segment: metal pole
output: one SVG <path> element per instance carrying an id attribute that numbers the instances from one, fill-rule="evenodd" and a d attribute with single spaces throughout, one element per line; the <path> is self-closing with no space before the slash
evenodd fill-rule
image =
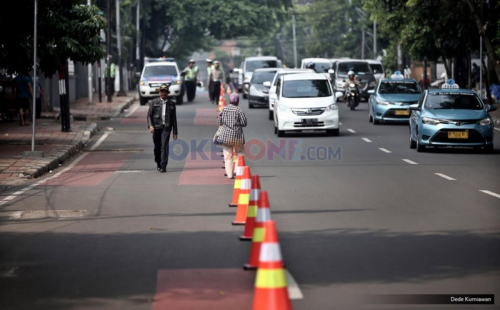
<path id="1" fill-rule="evenodd" d="M 120 0 L 116 0 L 116 19 L 117 35 L 118 55 L 119 61 L 118 59 L 119 69 L 119 90 L 117 96 L 126 96 L 123 86 L 124 85 L 122 69 L 123 64 L 122 55 L 121 41 L 120 20 Z"/>
<path id="2" fill-rule="evenodd" d="M 92 75 L 93 65 L 89 63 L 88 66 L 88 100 L 89 98 L 88 104 L 91 105 L 93 104 L 93 94 Z M 91 0 L 88 0 L 87 5 L 88 3 L 89 9 L 91 6 Z"/>
<path id="3" fill-rule="evenodd" d="M 110 11 L 111 9 L 111 0 L 107 0 L 107 35 L 106 39 L 107 47 L 106 72 L 106 86 L 107 102 L 112 102 L 111 89 L 111 82 L 110 73 L 111 69 L 110 67 L 111 63 L 110 59 L 111 45 L 111 35 L 110 31 L 111 15 Z"/>
<path id="4" fill-rule="evenodd" d="M 361 59 L 365 59 L 365 31 L 366 30 L 362 29 L 361 47 Z"/>
<path id="5" fill-rule="evenodd" d="M 37 14 L 37 1 L 39 0 L 34 0 L 34 42 L 33 49 L 34 47 L 33 58 L 34 56 L 33 65 L 33 84 L 32 93 L 33 97 L 32 108 L 32 144 L 31 151 L 34 152 L 35 150 L 35 134 L 36 112 L 36 92 L 37 78 L 36 74 L 37 66 Z"/>
<path id="6" fill-rule="evenodd" d="M 480 73 L 479 80 L 479 92 L 481 99 L 483 98 L 482 87 L 482 62 L 483 58 L 482 45 L 482 36 L 480 36 L 480 70 L 479 75 Z"/>
<path id="7" fill-rule="evenodd" d="M 296 37 L 296 28 L 295 30 L 296 25 L 295 21 L 295 17 L 296 16 L 292 15 L 292 24 L 293 40 L 294 58 L 294 65 L 296 69 L 297 67 L 297 54 Z"/>
<path id="8" fill-rule="evenodd" d="M 375 19 L 373 22 L 373 45 L 374 53 L 373 51 L 374 56 L 373 59 L 376 59 L 377 57 L 377 23 Z"/>
<path id="9" fill-rule="evenodd" d="M 137 1 L 136 20 L 136 60 L 139 61 L 140 57 L 140 15 L 140 0 Z"/>

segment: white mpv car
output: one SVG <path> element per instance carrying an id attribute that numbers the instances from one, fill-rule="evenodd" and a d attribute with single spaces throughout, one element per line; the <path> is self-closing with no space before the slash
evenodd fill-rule
<path id="1" fill-rule="evenodd" d="M 322 130 L 326 130 L 328 135 L 335 136 L 339 135 L 339 120 L 338 107 L 336 103 L 336 99 L 329 80 L 325 74 L 308 74 L 296 74 L 284 75 L 279 79 L 276 90 L 277 99 L 274 114 L 275 133 L 280 137 L 284 136 L 285 131 Z"/>

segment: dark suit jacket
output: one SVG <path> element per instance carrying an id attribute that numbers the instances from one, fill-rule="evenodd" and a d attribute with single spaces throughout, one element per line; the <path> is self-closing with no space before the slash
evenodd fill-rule
<path id="1" fill-rule="evenodd" d="M 167 98 L 166 114 L 165 119 L 165 124 L 163 123 L 162 110 L 162 102 L 161 98 L 157 98 L 149 102 L 149 108 L 147 117 L 148 125 L 148 129 L 151 125 L 156 129 L 162 129 L 166 127 L 168 131 L 173 129 L 173 134 L 176 135 L 178 134 L 177 122 L 176 113 L 176 106 L 170 98 Z"/>

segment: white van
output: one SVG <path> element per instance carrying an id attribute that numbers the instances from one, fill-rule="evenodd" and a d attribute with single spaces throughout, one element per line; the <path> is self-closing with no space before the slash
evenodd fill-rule
<path id="1" fill-rule="evenodd" d="M 366 60 L 372 70 L 374 75 L 377 82 L 385 78 L 385 71 L 381 62 L 377 60 Z"/>
<path id="2" fill-rule="evenodd" d="M 253 73 L 256 69 L 267 68 L 282 68 L 282 63 L 277 57 L 273 56 L 259 56 L 257 57 L 249 57 L 245 58 L 242 66 L 243 72 L 243 89 L 242 91 L 244 100 L 248 98 L 250 81 L 252 77 Z"/>

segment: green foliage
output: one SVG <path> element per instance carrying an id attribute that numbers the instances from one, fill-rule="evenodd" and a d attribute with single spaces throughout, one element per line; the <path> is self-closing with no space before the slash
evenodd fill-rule
<path id="1" fill-rule="evenodd" d="M 37 52 L 39 59 L 39 68 L 47 76 L 53 75 L 68 58 L 85 63 L 94 62 L 102 57 L 103 51 L 99 44 L 100 40 L 99 33 L 106 25 L 106 20 L 99 12 L 98 8 L 94 6 L 89 7 L 84 5 L 81 0 L 47 0 L 39 2 L 38 8 L 37 35 Z M 30 70 L 33 65 L 33 36 L 34 22 L 33 18 L 34 6 L 34 1 L 23 0 L 9 2 L 6 8 L 0 11 L 1 28 L 5 30 L 5 35 L 0 36 L 0 44 L 3 48 L 0 54 L 0 68 L 7 68 L 8 72 L 21 72 Z M 8 21 L 16 21 L 15 25 L 8 25 Z"/>

